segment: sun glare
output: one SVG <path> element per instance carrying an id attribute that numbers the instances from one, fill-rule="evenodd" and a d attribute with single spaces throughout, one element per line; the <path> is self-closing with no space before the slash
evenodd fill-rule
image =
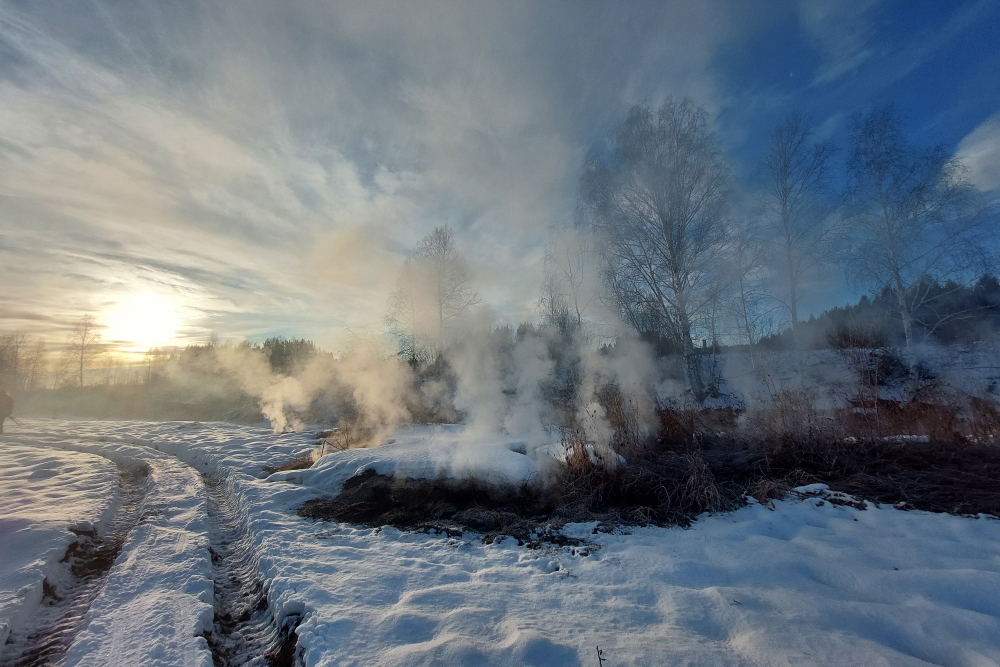
<path id="1" fill-rule="evenodd" d="M 107 328 L 106 339 L 121 345 L 123 349 L 141 350 L 166 345 L 172 341 L 181 322 L 181 318 L 171 300 L 164 296 L 150 292 L 145 292 L 127 297 L 114 306 L 106 315 Z"/>

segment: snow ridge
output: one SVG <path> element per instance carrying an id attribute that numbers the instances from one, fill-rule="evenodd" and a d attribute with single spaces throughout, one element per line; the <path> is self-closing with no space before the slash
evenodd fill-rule
<path id="1" fill-rule="evenodd" d="M 130 532 L 140 520 L 147 488 L 148 467 L 139 460 L 119 460 L 119 487 L 115 512 L 100 532 L 90 528 L 72 527 L 77 539 L 67 550 L 61 561 L 68 571 L 54 583 L 46 576 L 41 605 L 32 615 L 33 632 L 27 636 L 12 634 L 4 647 L 6 656 L 17 656 L 5 664 L 18 667 L 32 667 L 59 663 L 86 622 L 86 616 L 108 579 L 112 566 L 120 553 Z"/>

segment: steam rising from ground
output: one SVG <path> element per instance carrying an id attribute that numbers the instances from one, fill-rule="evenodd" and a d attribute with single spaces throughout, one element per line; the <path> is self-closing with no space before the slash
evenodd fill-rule
<path id="1" fill-rule="evenodd" d="M 497 441 L 496 434 L 523 443 L 526 453 L 549 451 L 570 432 L 577 441 L 587 442 L 596 456 L 613 462 L 622 451 L 619 439 L 624 423 L 638 442 L 656 432 L 658 406 L 691 407 L 697 402 L 685 387 L 683 362 L 677 357 L 657 357 L 651 346 L 633 337 L 620 336 L 612 346 L 598 347 L 577 328 L 523 325 L 517 329 L 496 325 L 486 308 L 477 308 L 456 319 L 442 351 L 407 362 L 379 338 L 358 339 L 338 357 L 317 352 L 284 374 L 275 371 L 262 349 L 246 345 L 212 345 L 169 364 L 164 371 L 174 384 L 187 388 L 191 402 L 232 391 L 234 385 L 253 398 L 276 433 L 302 429 L 308 424 L 327 423 L 339 426 L 338 445 L 349 448 L 378 446 L 387 442 L 400 426 L 410 423 L 465 423 L 463 446 L 474 447 Z M 709 385 L 715 390 L 696 407 L 745 408 L 748 413 L 774 405 L 784 391 L 806 393 L 810 409 L 842 408 L 866 390 L 885 397 L 888 387 L 867 386 L 868 361 L 860 362 L 852 357 L 889 352 L 827 349 L 808 352 L 729 352 L 717 355 L 700 349 L 698 359 Z M 920 363 L 937 374 L 942 385 L 949 384 L 945 349 L 928 345 L 920 350 Z M 953 382 L 982 394 L 966 377 L 960 377 Z"/>
<path id="2" fill-rule="evenodd" d="M 196 402 L 235 385 L 257 400 L 260 410 L 276 432 L 302 429 L 307 423 L 332 422 L 352 431 L 347 447 L 381 445 L 400 424 L 427 421 L 463 421 L 470 435 L 506 434 L 524 441 L 530 448 L 560 440 L 560 429 L 579 428 L 590 440 L 607 442 L 612 429 L 597 394 L 603 388 L 614 384 L 643 420 L 651 419 L 657 396 L 677 388 L 663 374 L 649 347 L 635 340 L 621 341 L 615 350 L 602 352 L 576 334 L 547 329 L 497 327 L 481 311 L 456 322 L 451 342 L 436 358 L 412 364 L 400 359 L 376 339 L 359 340 L 338 357 L 317 353 L 286 375 L 274 371 L 262 350 L 244 345 L 216 345 L 168 364 L 165 371 L 171 382 L 186 388 L 188 400 Z"/>

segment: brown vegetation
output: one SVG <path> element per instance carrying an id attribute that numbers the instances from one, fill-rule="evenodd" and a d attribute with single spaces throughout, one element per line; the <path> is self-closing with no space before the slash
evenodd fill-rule
<path id="1" fill-rule="evenodd" d="M 291 460 L 285 463 L 272 466 L 263 466 L 264 473 L 272 474 L 277 472 L 307 469 L 315 462 L 311 455 L 305 455 Z"/>
<path id="2" fill-rule="evenodd" d="M 820 482 L 856 498 L 913 509 L 969 515 L 982 513 L 1000 516 L 1000 412 L 989 400 L 970 398 L 966 409 L 936 403 L 879 401 L 871 412 L 855 407 L 820 412 L 803 392 L 778 392 L 768 404 L 746 413 L 739 410 L 681 410 L 659 407 L 657 432 L 650 436 L 640 429 L 619 393 L 603 395 L 617 433 L 604 449 L 586 441 L 581 431 L 569 429 L 564 433 L 565 463 L 542 484 L 502 487 L 471 480 L 396 480 L 368 471 L 350 480 L 335 499 L 311 501 L 300 510 L 304 516 L 410 529 L 474 530 L 490 537 L 505 533 L 531 545 L 567 521 L 597 521 L 607 527 L 624 524 L 689 525 L 700 513 L 733 510 L 751 497 L 764 504 L 785 497 L 794 487 Z"/>

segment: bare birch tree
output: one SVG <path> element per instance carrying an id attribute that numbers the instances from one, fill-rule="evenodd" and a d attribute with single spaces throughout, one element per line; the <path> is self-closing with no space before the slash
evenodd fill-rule
<path id="1" fill-rule="evenodd" d="M 539 309 L 542 325 L 550 326 L 561 332 L 566 332 L 576 327 L 576 321 L 571 312 L 570 302 L 563 283 L 560 281 L 558 273 L 551 270 L 547 263 L 545 270 L 539 302 Z"/>
<path id="2" fill-rule="evenodd" d="M 668 100 L 656 111 L 636 105 L 612 134 L 611 154 L 607 158 L 589 157 L 581 194 L 591 209 L 601 249 L 607 288 L 624 319 L 636 325 L 644 318 L 659 320 L 684 356 L 686 385 L 700 398 L 705 392 L 700 370 L 693 348 L 692 329 L 716 296 L 717 263 L 724 248 L 725 222 L 729 198 L 729 167 L 709 127 L 707 113 L 689 100 Z"/>
<path id="3" fill-rule="evenodd" d="M 42 340 L 37 340 L 32 348 L 27 352 L 22 368 L 22 390 L 29 390 L 35 389 L 39 385 L 43 379 L 46 371 L 45 344 Z"/>
<path id="4" fill-rule="evenodd" d="M 83 387 L 85 382 L 84 373 L 92 361 L 101 352 L 101 334 L 92 315 L 87 314 L 75 323 L 74 327 L 70 334 L 66 349 L 68 358 L 72 360 L 72 364 L 78 375 L 79 386 Z"/>
<path id="5" fill-rule="evenodd" d="M 775 301 L 768 296 L 765 286 L 767 274 L 766 266 L 768 253 L 756 220 L 746 217 L 734 222 L 730 230 L 727 269 L 732 297 L 732 306 L 740 336 L 747 342 L 752 368 L 757 369 L 756 345 L 762 336 L 770 331 L 772 323 L 772 313 L 776 306 Z"/>
<path id="6" fill-rule="evenodd" d="M 845 217 L 849 225 L 850 270 L 855 279 L 879 291 L 888 287 L 895 296 L 907 346 L 911 377 L 915 377 L 916 361 L 913 348 L 917 341 L 914 312 L 926 305 L 931 292 L 919 287 L 933 279 L 968 277 L 976 272 L 975 258 L 983 256 L 987 230 L 985 217 L 966 214 L 973 192 L 965 179 L 961 165 L 941 148 L 921 149 L 911 146 L 904 137 L 901 119 L 893 107 L 884 107 L 852 118 Z"/>
<path id="7" fill-rule="evenodd" d="M 424 339 L 427 328 L 421 321 L 420 301 L 422 296 L 419 281 L 418 270 L 413 260 L 407 259 L 397 276 L 396 285 L 389 297 L 386 319 L 387 331 L 398 340 L 398 355 L 411 363 L 420 359 L 426 347 Z M 422 314 L 426 317 L 426 312 Z"/>
<path id="8" fill-rule="evenodd" d="M 793 113 L 774 129 L 762 167 L 765 186 L 760 201 L 771 244 L 787 290 L 786 306 L 789 312 L 794 343 L 803 277 L 819 260 L 827 249 L 831 228 L 825 223 L 831 211 L 829 203 L 829 167 L 834 148 L 831 142 L 813 140 L 814 132 L 809 120 L 799 113 Z"/>
<path id="9" fill-rule="evenodd" d="M 590 234 L 571 228 L 552 229 L 545 251 L 544 263 L 545 273 L 541 298 L 539 303 L 543 321 L 554 325 L 564 332 L 572 328 L 578 332 L 582 330 L 586 313 L 597 294 L 594 266 L 595 260 Z"/>
<path id="10" fill-rule="evenodd" d="M 414 258 L 403 267 L 395 290 L 390 298 L 387 319 L 389 326 L 404 347 L 410 346 L 411 354 L 416 354 L 416 346 L 423 335 L 433 336 L 439 350 L 444 347 L 447 322 L 479 303 L 480 298 L 472 283 L 472 273 L 467 260 L 457 249 L 451 227 L 441 226 L 436 228 L 418 243 Z"/>

